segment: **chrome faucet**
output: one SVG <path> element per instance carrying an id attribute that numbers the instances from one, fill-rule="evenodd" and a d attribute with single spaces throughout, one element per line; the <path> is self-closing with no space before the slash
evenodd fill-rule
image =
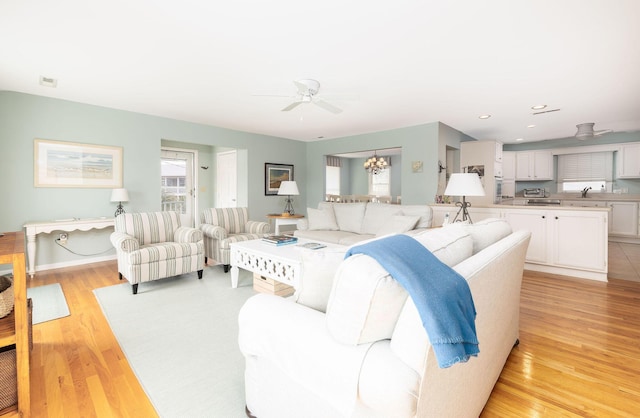
<path id="1" fill-rule="evenodd" d="M 587 196 L 587 192 L 593 188 L 591 187 L 585 187 L 581 192 L 581 196 L 582 198 L 586 198 Z"/>

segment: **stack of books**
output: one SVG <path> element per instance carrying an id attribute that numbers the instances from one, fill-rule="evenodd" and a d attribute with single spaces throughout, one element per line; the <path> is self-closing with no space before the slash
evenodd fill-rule
<path id="1" fill-rule="evenodd" d="M 278 246 L 292 244 L 296 243 L 299 239 L 293 236 L 283 235 L 271 235 L 263 238 L 261 239 L 265 242 L 274 245 Z"/>

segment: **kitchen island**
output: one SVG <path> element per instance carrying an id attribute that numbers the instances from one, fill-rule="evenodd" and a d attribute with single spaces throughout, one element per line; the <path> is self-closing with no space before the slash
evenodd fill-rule
<path id="1" fill-rule="evenodd" d="M 550 206 L 485 205 L 468 207 L 469 214 L 474 222 L 489 218 L 505 218 L 514 230 L 525 229 L 533 232 L 526 257 L 525 269 L 602 281 L 607 281 L 608 265 L 608 229 L 609 207 L 576 207 L 556 205 Z M 459 207 L 452 204 L 433 204 L 433 226 L 441 226 L 447 212 L 452 220 Z"/>

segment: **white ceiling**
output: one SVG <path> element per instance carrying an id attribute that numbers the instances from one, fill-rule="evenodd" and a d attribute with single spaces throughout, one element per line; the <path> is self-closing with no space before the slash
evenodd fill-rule
<path id="1" fill-rule="evenodd" d="M 80 0 L 1 0 L 0 5 L 0 90 L 16 91 L 304 141 L 347 136 L 440 121 L 477 139 L 497 139 L 511 144 L 518 138 L 533 141 L 574 136 L 577 123 L 596 122 L 595 130 L 640 131 L 640 0 L 444 0 L 348 1 L 253 0 L 217 1 L 193 0 L 115 0 L 107 2 Z M 344 110 L 336 115 L 308 103 L 286 113 L 280 110 L 292 102 L 295 92 L 294 79 L 314 78 L 321 82 L 319 96 Z M 560 111 L 534 116 L 530 107 L 539 103 Z M 38 85 L 40 76 L 56 78 L 57 89 Z M 479 120 L 480 114 L 492 114 L 491 119 Z M 292 97 L 262 97 L 265 93 Z"/>

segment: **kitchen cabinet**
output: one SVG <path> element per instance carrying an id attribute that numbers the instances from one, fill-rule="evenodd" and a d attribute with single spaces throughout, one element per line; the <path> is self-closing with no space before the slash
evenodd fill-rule
<path id="1" fill-rule="evenodd" d="M 516 152 L 516 181 L 530 181 L 553 180 L 553 156 L 551 150 L 538 150 L 536 151 L 520 151 Z"/>
<path id="2" fill-rule="evenodd" d="M 511 226 L 513 230 L 523 229 L 531 231 L 531 238 L 525 261 L 527 269 L 603 281 L 607 281 L 608 233 L 608 212 L 604 210 L 520 209 L 507 209 L 503 211 L 503 216 Z"/>
<path id="3" fill-rule="evenodd" d="M 552 211 L 550 219 L 550 243 L 553 247 L 553 264 L 557 266 L 588 270 L 607 272 L 608 241 L 607 226 L 607 212 L 570 211 Z"/>
<path id="4" fill-rule="evenodd" d="M 617 152 L 616 167 L 616 174 L 617 178 L 640 178 L 640 143 L 636 143 L 632 144 L 621 144 Z"/>
<path id="5" fill-rule="evenodd" d="M 504 151 L 502 155 L 502 163 L 503 181 L 515 181 L 516 175 L 516 152 L 512 151 Z"/>
<path id="6" fill-rule="evenodd" d="M 514 210 L 505 212 L 505 218 L 513 230 L 529 230 L 532 234 L 526 256 L 526 262 L 548 263 L 547 251 L 548 233 L 547 231 L 548 225 L 547 219 L 549 214 L 544 210 Z"/>
<path id="7" fill-rule="evenodd" d="M 609 234 L 636 237 L 639 235 L 638 224 L 638 202 L 607 202 L 607 206 L 611 208 L 609 224 Z"/>

